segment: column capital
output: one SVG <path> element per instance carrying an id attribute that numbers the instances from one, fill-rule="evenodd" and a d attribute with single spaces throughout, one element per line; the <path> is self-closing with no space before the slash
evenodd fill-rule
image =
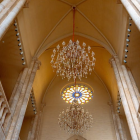
<path id="1" fill-rule="evenodd" d="M 31 60 L 34 61 L 35 65 L 37 65 L 37 70 L 39 70 L 41 65 L 41 62 L 39 61 L 37 57 L 35 57 Z"/>
<path id="2" fill-rule="evenodd" d="M 38 69 L 40 69 L 41 63 L 38 59 L 35 63 L 39 64 L 38 65 Z"/>
<path id="3" fill-rule="evenodd" d="M 109 62 L 112 68 L 112 61 L 115 61 L 115 57 L 117 57 L 117 55 L 113 55 L 109 60 Z"/>

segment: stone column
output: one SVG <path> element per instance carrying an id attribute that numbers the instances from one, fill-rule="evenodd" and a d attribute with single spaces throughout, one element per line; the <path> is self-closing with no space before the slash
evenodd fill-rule
<path id="1" fill-rule="evenodd" d="M 6 140 L 11 140 L 11 138 L 13 134 L 16 124 L 17 120 L 18 119 L 21 108 L 21 107 L 23 103 L 24 98 L 28 84 L 32 70 L 32 69 L 34 65 L 34 61 L 32 61 L 32 62 L 29 69 L 25 68 L 27 69 L 27 72 L 24 72 L 27 74 L 23 74 L 21 78 L 22 82 L 20 83 L 18 87 L 20 90 L 17 89 L 17 93 L 18 93 L 20 97 L 18 99 L 18 103 L 13 102 L 15 103 L 12 103 L 15 105 L 16 104 L 16 108 L 14 112 L 12 113 L 13 115 L 12 114 L 13 118 L 9 120 L 11 120 L 12 121 L 8 123 L 10 123 L 10 127 Z M 22 77 L 23 77 L 25 78 L 22 79 Z"/>
<path id="2" fill-rule="evenodd" d="M 38 118 L 39 118 L 38 114 L 36 115 L 35 116 L 35 117 L 32 129 L 31 133 L 30 140 L 34 140 L 35 138 L 37 126 L 38 122 Z"/>
<path id="3" fill-rule="evenodd" d="M 22 73 L 24 72 L 20 72 L 20 73 L 17 80 L 16 84 L 14 88 L 11 96 L 9 100 L 9 105 L 10 107 L 12 103 L 15 95 L 18 87 L 19 85 L 20 79 L 21 81 Z"/>
<path id="4" fill-rule="evenodd" d="M 122 127 L 120 118 L 119 114 L 116 114 L 116 117 L 118 129 L 120 136 L 121 140 L 126 140 L 124 136 L 123 130 Z"/>
<path id="5" fill-rule="evenodd" d="M 12 140 L 18 140 L 19 135 L 23 121 L 27 106 L 28 102 L 32 87 L 32 83 L 33 84 L 36 73 L 36 72 L 38 69 L 40 65 L 40 62 L 38 61 L 36 61 L 34 67 L 32 71 L 28 85 L 24 99 L 20 112 L 16 125 L 13 135 L 11 139 Z M 8 138 L 7 140 L 9 140 Z"/>
<path id="6" fill-rule="evenodd" d="M 136 95 L 137 97 L 138 102 L 140 103 L 140 94 L 135 81 L 132 74 L 130 70 L 128 70 L 128 74 L 130 78 L 132 84 Z"/>
<path id="7" fill-rule="evenodd" d="M 10 1 L 11 0 L 3 0 L 0 4 L 0 12 L 3 10 Z"/>
<path id="8" fill-rule="evenodd" d="M 136 113 L 138 110 L 139 104 L 137 98 L 133 87 L 128 74 L 126 67 L 123 65 L 122 64 L 122 68 L 126 82 L 131 96 L 131 98 L 133 102 L 135 109 Z"/>
<path id="9" fill-rule="evenodd" d="M 113 105 L 110 101 L 108 104 L 110 105 L 112 117 L 113 117 L 113 121 L 116 134 L 116 138 L 117 140 L 121 140 L 118 129 L 117 124 L 115 112 L 113 106 Z"/>
<path id="10" fill-rule="evenodd" d="M 122 128 L 124 136 L 124 140 L 125 138 L 127 140 L 126 131 L 124 127 L 124 121 L 123 121 L 121 116 L 119 116 L 121 124 L 122 124 Z"/>
<path id="11" fill-rule="evenodd" d="M 127 0 L 121 0 L 121 1 L 123 5 L 126 9 L 129 14 L 132 18 L 139 31 L 140 31 L 140 16 L 139 11 L 138 13 L 136 6 L 135 8 L 135 4 L 134 6 L 133 3 L 131 1 Z"/>
<path id="12" fill-rule="evenodd" d="M 130 111 L 134 124 L 137 135 L 140 140 L 140 129 L 139 122 L 137 117 L 137 113 L 134 106 L 133 102 L 131 98 L 130 92 L 126 82 L 125 78 L 121 65 L 117 56 L 114 56 L 115 60 L 118 70 L 122 84 L 122 85 L 124 89 L 124 93 L 129 107 Z"/>
<path id="13" fill-rule="evenodd" d="M 121 80 L 121 78 L 119 77 L 123 76 L 119 74 L 119 69 L 118 71 L 117 66 L 114 60 L 112 58 L 112 64 L 116 79 L 119 92 L 121 97 L 122 103 L 126 117 L 130 132 L 132 139 L 133 140 L 139 140 L 139 139 L 136 132 L 135 125 L 134 125 L 130 110 L 129 111 L 129 107 L 126 99 L 124 90 Z"/>
<path id="14" fill-rule="evenodd" d="M 40 111 L 38 121 L 36 132 L 35 136 L 35 140 L 38 140 L 40 131 L 41 121 L 42 113 L 44 106 L 42 107 L 42 111 Z"/>
<path id="15" fill-rule="evenodd" d="M 23 85 L 25 81 L 26 76 L 28 71 L 28 68 L 26 68 L 23 70 L 23 74 L 22 75 L 18 86 L 14 97 L 10 107 L 11 109 L 11 115 L 12 117 L 14 113 L 19 99 L 22 89 Z"/>
<path id="16" fill-rule="evenodd" d="M 12 23 L 15 18 L 16 17 L 18 13 L 21 9 L 26 1 L 27 0 L 20 0 L 16 2 L 18 3 L 14 4 L 16 5 L 12 7 L 15 7 L 9 11 L 8 10 L 8 14 L 6 13 L 7 14 L 5 18 L 0 24 L 0 40 L 1 40 L 7 30 Z"/>
<path id="17" fill-rule="evenodd" d="M 140 96 L 139 91 L 136 84 L 132 74 L 130 70 L 128 70 L 128 74 L 131 81 L 131 83 L 135 92 L 135 96 L 137 97 L 138 103 L 139 105 L 140 103 Z M 137 116 L 139 120 L 139 126 L 140 124 L 140 105 L 137 112 L 136 111 L 137 115 Z"/>

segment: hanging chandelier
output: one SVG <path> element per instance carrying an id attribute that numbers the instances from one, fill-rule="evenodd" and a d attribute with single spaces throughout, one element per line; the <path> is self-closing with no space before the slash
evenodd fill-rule
<path id="1" fill-rule="evenodd" d="M 84 131 L 89 130 L 92 126 L 93 120 L 92 115 L 87 111 L 86 113 L 83 108 L 84 107 L 82 107 L 78 104 L 77 100 L 74 100 L 70 106 L 70 107 L 67 108 L 65 112 L 64 110 L 59 114 L 58 123 L 60 127 L 61 128 L 66 131 L 66 132 L 71 134 L 82 135 Z"/>
<path id="2" fill-rule="evenodd" d="M 67 78 L 68 80 L 69 81 L 72 77 L 74 80 L 75 81 L 77 77 L 81 80 L 82 76 L 83 77 L 87 78 L 87 75 L 92 73 L 91 72 L 94 70 L 95 63 L 95 59 L 96 60 L 94 56 L 96 54 L 92 51 L 91 53 L 91 48 L 90 46 L 86 47 L 86 43 L 83 42 L 82 47 L 77 39 L 76 43 L 74 40 L 74 39 L 75 17 L 75 6 L 73 9 L 73 40 L 70 40 L 68 44 L 66 46 L 66 44 L 63 40 L 62 45 L 62 47 L 61 48 L 58 44 L 56 48 L 56 49 L 53 50 L 53 54 L 51 55 L 51 59 L 52 58 L 50 63 L 51 63 L 53 69 L 56 70 L 56 73 L 58 77 L 59 75 L 63 78 L 61 79 Z M 90 57 L 89 55 L 90 53 Z"/>

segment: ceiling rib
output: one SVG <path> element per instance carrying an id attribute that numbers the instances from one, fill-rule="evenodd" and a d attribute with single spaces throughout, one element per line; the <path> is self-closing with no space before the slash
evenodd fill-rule
<path id="1" fill-rule="evenodd" d="M 74 5 L 64 0 L 59 0 L 62 2 L 70 6 L 72 6 Z"/>
<path id="2" fill-rule="evenodd" d="M 45 38 L 37 50 L 35 54 L 35 58 L 36 57 L 39 51 L 44 44 L 45 42 L 48 38 L 53 32 L 57 27 L 69 13 L 70 13 L 72 9 L 73 8 L 69 9 L 67 13 L 61 18 L 53 28 Z"/>
<path id="3" fill-rule="evenodd" d="M 83 0 L 76 4 L 76 6 L 77 6 L 81 4 L 86 1 L 88 0 Z"/>
<path id="4" fill-rule="evenodd" d="M 109 45 L 114 53 L 115 55 L 116 53 L 110 42 L 108 40 L 98 28 L 94 25 L 92 21 L 89 20 L 87 16 L 85 16 L 77 7 L 76 9 L 89 23 L 100 33 L 98 34 L 102 34 L 101 35 L 106 41 Z"/>

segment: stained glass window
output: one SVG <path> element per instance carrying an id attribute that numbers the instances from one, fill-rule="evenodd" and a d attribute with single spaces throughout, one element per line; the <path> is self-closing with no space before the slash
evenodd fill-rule
<path id="1" fill-rule="evenodd" d="M 71 85 L 73 86 L 70 86 L 64 89 L 61 94 L 63 99 L 66 103 L 70 103 L 71 104 L 74 99 L 77 99 L 79 104 L 84 104 L 89 102 L 93 97 L 93 92 L 89 87 L 82 85 L 76 85 L 76 87 L 75 89 L 75 85 Z"/>

